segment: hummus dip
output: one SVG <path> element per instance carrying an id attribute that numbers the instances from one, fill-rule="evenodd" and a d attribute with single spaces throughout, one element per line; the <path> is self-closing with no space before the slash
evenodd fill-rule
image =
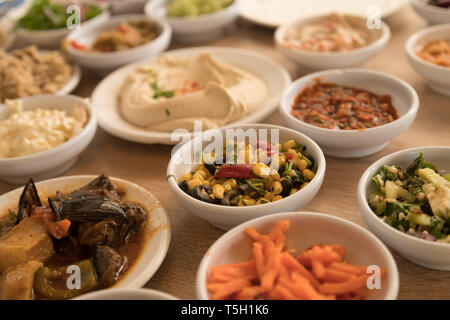
<path id="1" fill-rule="evenodd" d="M 169 132 L 181 128 L 193 131 L 195 120 L 201 120 L 203 130 L 219 127 L 240 119 L 260 106 L 267 94 L 267 86 L 263 80 L 248 72 L 232 65 L 216 60 L 209 52 L 193 57 L 162 56 L 153 62 L 141 67 L 128 76 L 119 93 L 119 108 L 124 118 L 132 124 L 149 130 Z"/>

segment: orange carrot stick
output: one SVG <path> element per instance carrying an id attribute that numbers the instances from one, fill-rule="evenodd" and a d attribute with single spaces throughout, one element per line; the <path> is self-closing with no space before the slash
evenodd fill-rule
<path id="1" fill-rule="evenodd" d="M 319 292 L 323 294 L 343 294 L 363 287 L 366 286 L 366 282 L 368 277 L 368 275 L 362 275 L 358 276 L 354 276 L 349 280 L 345 282 L 339 283 L 325 283 L 320 285 L 319 288 Z"/>

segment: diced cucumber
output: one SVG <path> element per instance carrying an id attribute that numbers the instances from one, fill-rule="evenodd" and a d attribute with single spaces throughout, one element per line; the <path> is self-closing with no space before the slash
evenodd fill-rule
<path id="1" fill-rule="evenodd" d="M 386 199 L 393 199 L 402 198 L 406 200 L 408 202 L 414 202 L 416 198 L 415 198 L 414 194 L 411 193 L 405 189 L 395 183 L 395 182 L 388 180 L 385 184 L 385 189 Z"/>
<path id="2" fill-rule="evenodd" d="M 414 213 L 410 212 L 407 217 L 408 220 L 418 225 L 426 227 L 431 225 L 431 217 L 425 214 L 418 213 Z"/>

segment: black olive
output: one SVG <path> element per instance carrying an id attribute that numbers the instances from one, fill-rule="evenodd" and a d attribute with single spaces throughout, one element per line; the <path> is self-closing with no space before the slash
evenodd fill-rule
<path id="1" fill-rule="evenodd" d="M 181 181 L 178 185 L 184 192 L 189 193 L 189 192 L 188 188 L 189 190 L 188 184 L 186 180 L 182 180 L 184 181 Z"/>
<path id="2" fill-rule="evenodd" d="M 216 171 L 216 166 L 213 164 L 204 163 L 205 168 L 209 171 L 210 174 L 214 176 Z"/>
<path id="3" fill-rule="evenodd" d="M 241 193 L 239 190 L 235 189 L 233 189 L 225 194 L 223 199 L 221 200 L 221 204 L 224 205 L 228 206 L 237 205 L 236 201 L 234 201 Z"/>
<path id="4" fill-rule="evenodd" d="M 292 178 L 290 177 L 285 177 L 282 182 L 282 191 L 280 194 L 283 198 L 289 196 L 294 184 Z"/>
<path id="5" fill-rule="evenodd" d="M 192 189 L 191 194 L 193 197 L 199 200 L 210 203 L 214 203 L 215 201 L 214 197 L 211 197 L 212 193 L 212 188 L 208 186 L 202 185 L 198 185 Z"/>

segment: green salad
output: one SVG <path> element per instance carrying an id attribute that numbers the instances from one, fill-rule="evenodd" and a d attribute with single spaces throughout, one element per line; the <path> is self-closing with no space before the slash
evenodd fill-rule
<path id="1" fill-rule="evenodd" d="M 424 160 L 421 153 L 418 158 L 405 169 L 400 165 L 384 165 L 372 179 L 377 186 L 377 191 L 370 194 L 368 201 L 371 208 L 384 222 L 401 231 L 419 238 L 432 241 L 450 243 L 450 174 L 441 175 L 436 166 Z"/>
<path id="2" fill-rule="evenodd" d="M 48 30 L 65 28 L 67 24 L 67 20 L 71 14 L 67 14 L 66 10 L 69 4 L 56 3 L 49 0 L 34 0 L 30 8 L 26 14 L 17 21 L 16 28 L 21 28 L 29 30 Z M 81 9 L 81 22 L 91 19 L 103 12 L 101 8 L 92 4 L 88 5 L 83 5 Z"/>
<path id="3" fill-rule="evenodd" d="M 172 17 L 194 17 L 212 13 L 222 10 L 231 5 L 235 1 L 231 0 L 172 0 L 168 7 L 168 15 Z"/>

